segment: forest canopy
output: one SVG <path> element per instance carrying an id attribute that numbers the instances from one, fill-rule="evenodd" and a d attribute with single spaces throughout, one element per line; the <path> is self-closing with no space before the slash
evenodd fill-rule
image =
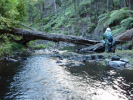
<path id="1" fill-rule="evenodd" d="M 12 24 L 16 22 L 17 21 L 24 21 L 24 17 L 26 17 L 26 7 L 27 5 L 26 0 L 0 0 L 0 29 L 1 29 L 12 26 Z"/>
<path id="2" fill-rule="evenodd" d="M 24 24 L 34 28 L 37 30 L 42 31 L 49 32 L 49 33 L 53 32 L 65 34 L 88 36 L 90 34 L 94 34 L 95 36 L 95 30 L 99 29 L 99 26 L 103 26 L 97 31 L 104 31 L 105 27 L 109 26 L 112 27 L 114 33 L 117 34 L 126 30 L 132 28 L 133 19 L 132 15 L 133 11 L 132 12 L 133 9 L 132 4 L 133 6 L 133 1 L 131 0 L 79 0 L 1 0 L 0 3 L 0 27 L 1 29 L 16 25 L 15 23 L 24 23 Z"/>

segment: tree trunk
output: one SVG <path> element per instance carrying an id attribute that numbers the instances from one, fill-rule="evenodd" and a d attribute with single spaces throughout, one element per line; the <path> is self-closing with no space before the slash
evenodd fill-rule
<path id="1" fill-rule="evenodd" d="M 133 10 L 133 0 L 129 0 L 129 10 Z"/>
<path id="2" fill-rule="evenodd" d="M 107 0 L 107 12 L 110 11 L 110 3 L 109 5 L 110 1 L 109 3 L 110 0 Z"/>
<path id="3" fill-rule="evenodd" d="M 56 1 L 57 0 L 54 0 L 55 12 L 57 12 Z"/>
<path id="4" fill-rule="evenodd" d="M 23 39 L 19 41 L 16 41 L 22 44 L 26 44 L 28 42 L 32 40 L 41 39 L 52 41 L 57 42 L 62 41 L 72 43 L 84 45 L 88 45 L 93 44 L 100 43 L 100 41 L 92 40 L 85 39 L 81 37 L 75 36 L 67 35 L 52 33 L 45 33 L 37 31 L 33 31 L 24 29 L 13 28 L 10 30 L 0 30 L 0 32 L 1 34 L 8 33 L 12 34 L 17 35 L 23 36 Z"/>
<path id="5" fill-rule="evenodd" d="M 129 7 L 129 0 L 125 0 L 126 4 L 126 7 Z"/>
<path id="6" fill-rule="evenodd" d="M 79 50 L 82 51 L 86 50 L 91 51 L 99 51 L 104 49 L 104 45 L 103 45 L 102 41 L 91 40 L 85 39 L 81 37 L 75 36 L 67 35 L 52 33 L 45 33 L 37 31 L 26 30 L 26 29 L 11 28 L 10 30 L 0 30 L 0 32 L 1 34 L 8 33 L 16 35 L 24 36 L 23 37 L 20 41 L 17 41 L 18 43 L 25 44 L 30 41 L 32 40 L 41 39 L 57 42 L 61 41 L 66 42 L 78 44 L 84 45 L 88 45 L 88 46 L 90 47 L 83 49 Z M 126 31 L 114 37 L 115 42 L 115 46 L 117 44 L 123 43 L 128 41 L 132 41 L 133 39 L 133 28 L 131 29 Z M 89 46 L 89 45 L 91 44 L 91 46 Z"/>

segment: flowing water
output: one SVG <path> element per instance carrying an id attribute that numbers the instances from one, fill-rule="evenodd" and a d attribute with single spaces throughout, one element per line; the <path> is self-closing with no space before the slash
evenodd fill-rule
<path id="1" fill-rule="evenodd" d="M 132 100 L 133 94 L 133 71 L 131 70 L 119 70 L 111 68 L 107 66 L 104 66 L 98 63 L 86 62 L 85 65 L 81 66 L 74 67 L 70 66 L 60 66 L 55 62 L 57 61 L 53 59 L 48 55 L 45 54 L 41 55 L 32 55 L 27 58 L 27 60 L 14 63 L 8 63 L 4 61 L 0 61 L 0 100 Z"/>

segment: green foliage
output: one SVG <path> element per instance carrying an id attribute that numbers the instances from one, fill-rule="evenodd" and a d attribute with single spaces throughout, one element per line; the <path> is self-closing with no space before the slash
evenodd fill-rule
<path id="1" fill-rule="evenodd" d="M 88 9 L 87 10 L 88 6 L 92 5 L 91 4 L 91 1 L 87 2 L 89 1 L 85 1 L 80 3 L 79 13 L 81 16 L 87 14 L 88 12 L 88 10 L 92 10 L 90 8 Z"/>
<path id="2" fill-rule="evenodd" d="M 122 27 L 125 27 L 125 29 L 131 28 L 133 24 L 133 17 L 129 17 L 127 18 L 122 20 L 120 23 Z"/>
<path id="3" fill-rule="evenodd" d="M 126 8 L 123 8 L 119 10 L 115 10 L 111 12 L 110 17 L 110 18 L 106 20 L 105 25 L 106 26 L 108 26 L 114 22 L 120 22 L 121 20 L 126 18 L 129 17 L 129 13 L 132 12 L 133 12 L 133 11 L 131 11 Z"/>
<path id="4" fill-rule="evenodd" d="M 126 27 L 122 27 L 119 25 L 112 27 L 112 32 L 114 36 L 125 31 L 126 29 Z"/>
<path id="5" fill-rule="evenodd" d="M 14 26 L 15 25 L 17 21 L 20 21 L 24 20 L 24 16 L 26 15 L 26 8 L 25 4 L 26 2 L 25 1 L 27 0 L 0 0 L 0 29 L 9 28 L 7 27 Z"/>
<path id="6" fill-rule="evenodd" d="M 35 46 L 34 43 L 35 42 L 40 40 L 36 40 L 34 41 L 30 41 L 28 44 L 29 47 L 36 49 L 43 49 L 51 46 L 54 45 L 54 42 L 48 42 L 44 45 L 45 44 L 39 44 Z"/>
<path id="7" fill-rule="evenodd" d="M 47 18 L 43 18 L 43 23 L 46 24 L 50 21 L 50 17 L 45 17 Z"/>
<path id="8" fill-rule="evenodd" d="M 17 19 L 17 20 L 22 19 L 23 16 L 25 16 L 26 6 L 25 5 L 26 1 L 25 3 L 26 0 L 1 0 L 0 3 L 0 14 L 4 17 L 14 20 Z M 22 18 L 17 18 L 18 16 Z"/>
<path id="9" fill-rule="evenodd" d="M 13 43 L 8 41 L 9 42 L 0 42 L 0 52 L 1 50 L 0 55 L 1 56 L 5 53 L 11 54 L 12 53 L 16 51 L 21 51 L 25 50 L 23 46 L 22 45 L 17 43 Z"/>
<path id="10" fill-rule="evenodd" d="M 108 26 L 114 22 L 118 21 L 119 22 L 124 19 L 129 17 L 129 13 L 132 12 L 133 12 L 133 11 L 131 11 L 126 8 L 123 8 L 119 10 L 115 10 L 109 13 L 105 13 L 100 15 L 98 18 L 99 18 L 98 25 L 102 24 L 103 22 L 104 24 L 105 27 Z"/>
<path id="11" fill-rule="evenodd" d="M 0 36 L 0 56 L 3 56 L 5 52 L 6 53 L 11 54 L 14 52 L 19 51 L 24 51 L 25 50 L 23 45 L 19 44 L 15 42 L 12 42 L 12 37 L 14 37 L 16 39 L 20 39 L 20 37 L 8 34 L 3 34 L 1 35 Z"/>
<path id="12" fill-rule="evenodd" d="M 19 44 L 14 42 L 15 43 L 12 43 L 11 47 L 11 51 L 15 51 L 18 50 L 16 51 L 21 50 L 23 49 L 23 45 Z"/>
<path id="13" fill-rule="evenodd" d="M 98 22 L 98 26 L 97 27 L 107 20 L 110 16 L 109 13 L 103 13 L 105 14 L 101 14 L 98 18 L 99 18 Z"/>
<path id="14" fill-rule="evenodd" d="M 116 35 L 122 32 L 126 31 L 126 30 L 131 28 L 133 24 L 133 17 L 130 16 L 132 15 L 128 14 L 132 12 L 133 14 L 133 11 L 129 10 L 127 9 L 129 8 L 123 8 L 119 10 L 113 10 L 112 12 L 108 13 L 101 14 L 98 18 L 99 18 L 97 29 L 98 27 L 98 26 L 104 23 L 104 28 L 109 27 L 107 26 L 111 26 L 112 31 L 114 35 Z"/>
<path id="15" fill-rule="evenodd" d="M 63 15 L 60 19 L 58 16 L 57 20 L 55 20 L 57 23 L 54 27 L 53 29 L 56 29 L 62 26 L 62 24 L 63 26 L 66 21 L 66 19 Z"/>
<path id="16" fill-rule="evenodd" d="M 95 29 L 96 26 L 93 22 L 88 28 L 88 32 L 90 32 Z"/>
<path id="17" fill-rule="evenodd" d="M 128 17 L 128 18 L 121 20 L 120 24 L 111 28 L 114 30 L 112 32 L 115 34 L 113 35 L 118 35 L 116 34 L 121 33 L 127 30 L 128 29 L 132 28 L 133 22 L 133 17 Z"/>
<path id="18" fill-rule="evenodd" d="M 11 26 L 11 22 L 10 19 L 7 19 L 3 17 L 0 17 L 0 29 L 5 29 L 6 27 L 10 27 Z"/>

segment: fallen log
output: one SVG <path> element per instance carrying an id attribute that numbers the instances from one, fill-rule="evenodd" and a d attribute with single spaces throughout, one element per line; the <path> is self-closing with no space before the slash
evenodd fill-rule
<path id="1" fill-rule="evenodd" d="M 132 41 L 132 45 L 133 43 L 133 28 L 131 29 L 126 31 L 122 33 L 121 33 L 114 37 L 115 42 L 114 45 L 120 44 L 124 43 L 128 41 Z M 90 47 L 84 48 L 79 50 L 79 52 L 92 51 L 104 51 L 104 47 L 103 43 L 97 43 L 97 44 L 89 46 Z"/>
<path id="2" fill-rule="evenodd" d="M 37 31 L 33 31 L 24 29 L 14 28 L 12 28 L 8 30 L 0 30 L 0 32 L 1 34 L 8 33 L 16 35 L 24 36 L 23 37 L 21 40 L 15 42 L 17 42 L 23 44 L 25 44 L 30 41 L 33 40 L 40 39 L 52 41 L 57 42 L 61 41 L 66 42 L 78 44 L 84 45 L 88 45 L 92 44 L 93 45 L 101 42 L 102 41 L 91 40 L 76 36 L 68 35 L 61 34 L 51 33 L 46 33 Z"/>
<path id="3" fill-rule="evenodd" d="M 92 45 L 86 48 L 81 49 L 78 51 L 97 51 L 104 50 L 104 46 L 102 42 L 101 41 L 91 40 L 76 36 L 68 35 L 61 34 L 51 33 L 46 33 L 37 31 L 33 31 L 24 29 L 14 28 L 10 28 L 12 29 L 4 30 L 0 30 L 0 34 L 9 33 L 11 34 L 23 36 L 24 37 L 20 40 L 15 42 L 17 42 L 23 44 L 25 44 L 30 41 L 32 40 L 41 39 L 57 42 L 61 41 L 66 42 L 78 44 L 84 45 L 88 45 L 87 46 L 91 44 Z M 133 28 L 131 29 L 126 31 L 114 37 L 115 42 L 115 46 L 117 44 L 124 43 L 130 40 L 132 40 L 133 42 L 132 36 L 133 38 Z"/>

